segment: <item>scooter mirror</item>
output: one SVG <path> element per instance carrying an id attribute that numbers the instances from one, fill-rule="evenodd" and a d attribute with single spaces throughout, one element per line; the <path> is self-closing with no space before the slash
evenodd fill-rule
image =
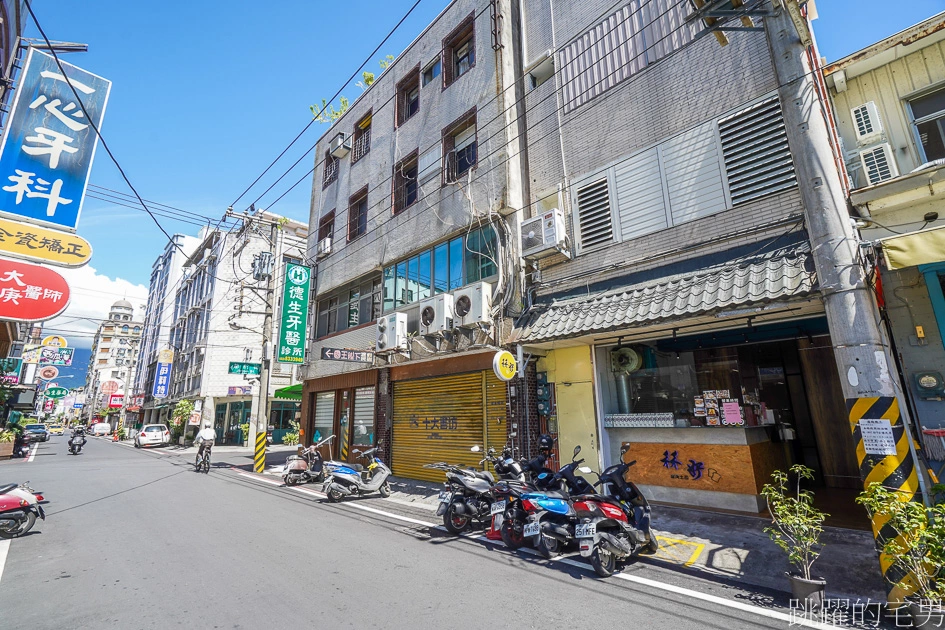
<path id="1" fill-rule="evenodd" d="M 593 472 L 591 468 L 586 466 L 582 466 L 578 468 L 579 472 L 586 474 L 589 474 Z"/>
<path id="2" fill-rule="evenodd" d="M 581 447 L 580 445 L 576 445 L 573 452 L 573 458 L 576 458 L 577 456 L 581 451 Z"/>
<path id="3" fill-rule="evenodd" d="M 470 450 L 471 452 L 475 452 L 477 453 L 481 451 L 480 447 L 478 445 L 474 445 Z"/>

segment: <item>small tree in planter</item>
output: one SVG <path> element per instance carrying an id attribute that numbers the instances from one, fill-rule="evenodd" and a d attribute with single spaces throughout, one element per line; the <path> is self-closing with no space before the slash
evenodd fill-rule
<path id="1" fill-rule="evenodd" d="M 788 484 L 788 474 L 782 471 L 772 472 L 773 484 L 766 484 L 760 492 L 765 498 L 774 525 L 764 530 L 776 545 L 788 554 L 788 560 L 797 572 L 788 574 L 794 598 L 805 601 L 807 606 L 820 608 L 823 604 L 826 582 L 821 578 L 813 578 L 811 574 L 812 565 L 822 552 L 823 547 L 820 543 L 823 522 L 827 515 L 813 506 L 813 492 L 801 489 L 801 481 L 814 479 L 813 470 L 803 465 L 794 465 L 788 470 L 798 478 L 792 491 Z"/>
<path id="2" fill-rule="evenodd" d="M 944 627 L 945 616 L 945 503 L 940 502 L 928 508 L 921 502 L 909 500 L 908 496 L 874 482 L 855 500 L 864 506 L 872 519 L 879 518 L 886 521 L 883 528 L 887 535 L 880 534 L 877 540 L 882 552 L 892 564 L 886 575 L 905 575 L 902 579 L 893 583 L 894 588 L 890 596 L 891 603 L 904 598 L 909 607 L 914 627 Z M 936 485 L 932 490 L 932 496 L 940 497 L 945 488 Z"/>

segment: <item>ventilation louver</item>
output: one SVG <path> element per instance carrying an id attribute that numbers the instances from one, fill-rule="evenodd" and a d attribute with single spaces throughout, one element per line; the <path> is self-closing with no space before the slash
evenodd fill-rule
<path id="1" fill-rule="evenodd" d="M 577 192 L 578 219 L 580 234 L 580 243 L 583 249 L 613 240 L 613 233 L 608 181 L 606 177 L 579 188 Z"/>
<path id="2" fill-rule="evenodd" d="M 898 172 L 894 161 L 891 154 L 890 146 L 885 143 L 869 149 L 860 152 L 860 158 L 864 173 L 870 185 L 874 185 L 898 176 Z"/>
<path id="3" fill-rule="evenodd" d="M 796 186 L 796 176 L 778 98 L 773 97 L 719 120 L 719 128 L 732 203 L 736 206 L 747 201 Z"/>

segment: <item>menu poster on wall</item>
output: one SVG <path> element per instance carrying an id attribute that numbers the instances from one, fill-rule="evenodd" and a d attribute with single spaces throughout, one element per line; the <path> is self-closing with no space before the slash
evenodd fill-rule
<path id="1" fill-rule="evenodd" d="M 724 390 L 716 390 L 715 393 L 717 398 L 720 399 L 726 399 L 730 398 L 730 391 L 726 389 Z"/>
<path id="2" fill-rule="evenodd" d="M 694 416 L 701 417 L 706 416 L 706 411 L 705 402 L 704 398 L 700 397 L 694 397 Z"/>
<path id="3" fill-rule="evenodd" d="M 715 401 L 717 398 L 715 390 L 706 390 L 703 392 L 703 396 L 707 402 L 710 401 Z"/>
<path id="4" fill-rule="evenodd" d="M 719 426 L 720 422 L 719 409 L 717 400 L 706 398 L 706 424 L 709 426 Z"/>
<path id="5" fill-rule="evenodd" d="M 722 399 L 722 424 L 727 425 L 743 425 L 744 421 L 738 399 L 725 398 L 727 399 Z"/>

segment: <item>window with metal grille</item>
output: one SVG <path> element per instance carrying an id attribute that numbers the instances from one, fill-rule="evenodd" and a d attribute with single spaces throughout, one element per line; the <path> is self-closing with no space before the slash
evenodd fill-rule
<path id="1" fill-rule="evenodd" d="M 719 120 L 719 130 L 732 204 L 736 206 L 747 201 L 791 188 L 797 185 L 793 161 L 788 143 L 780 105 L 777 97 L 772 97 Z"/>
<path id="2" fill-rule="evenodd" d="M 348 242 L 352 241 L 363 235 L 366 231 L 368 215 L 368 207 L 367 188 L 366 186 L 350 198 L 348 213 Z"/>
<path id="3" fill-rule="evenodd" d="M 335 211 L 333 210 L 321 218 L 318 225 L 318 240 L 321 241 L 327 238 L 331 238 L 333 235 Z"/>
<path id="4" fill-rule="evenodd" d="M 470 14 L 443 42 L 444 59 L 445 61 L 443 87 L 447 88 L 457 79 L 475 66 L 475 51 L 474 14 Z"/>
<path id="5" fill-rule="evenodd" d="M 445 183 L 454 183 L 476 165 L 478 156 L 476 117 L 474 109 L 455 122 L 443 132 L 443 150 L 446 156 L 446 162 Z"/>
<path id="6" fill-rule="evenodd" d="M 418 200 L 418 150 L 415 150 L 406 158 L 395 165 L 393 173 L 393 213 L 398 214 L 413 204 Z"/>
<path id="7" fill-rule="evenodd" d="M 337 179 L 339 160 L 331 155 L 327 150 L 325 154 L 323 170 L 323 189 L 326 188 Z"/>
<path id="8" fill-rule="evenodd" d="M 582 249 L 612 241 L 613 235 L 611 208 L 609 193 L 608 179 L 605 177 L 577 189 L 577 200 L 579 237 L 578 242 Z"/>
<path id="9" fill-rule="evenodd" d="M 366 116 L 359 120 L 355 127 L 353 138 L 352 153 L 352 164 L 358 161 L 370 151 L 371 128 L 372 114 L 369 112 Z"/>
<path id="10" fill-rule="evenodd" d="M 398 85 L 396 106 L 397 110 L 397 126 L 401 125 L 413 116 L 419 111 L 420 103 L 420 85 L 419 66 L 411 70 L 408 74 Z"/>

